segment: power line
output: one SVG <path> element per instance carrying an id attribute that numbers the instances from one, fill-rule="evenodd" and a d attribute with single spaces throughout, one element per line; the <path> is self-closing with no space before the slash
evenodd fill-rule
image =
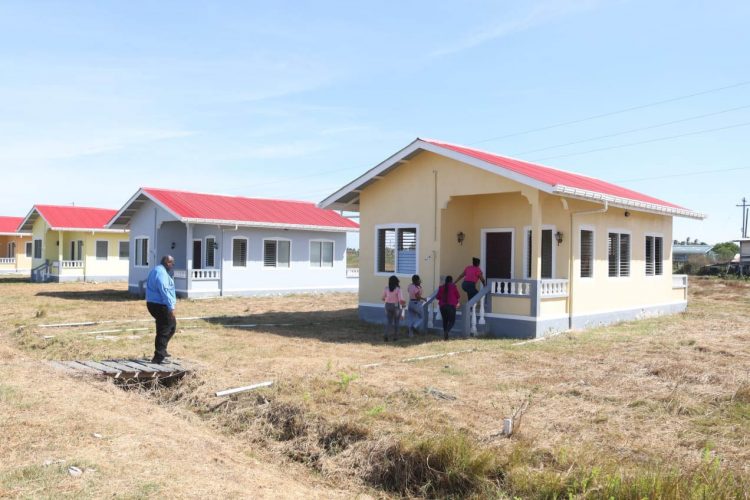
<path id="1" fill-rule="evenodd" d="M 698 175 L 719 173 L 742 170 L 749 170 L 750 166 L 743 167 L 738 167 L 723 169 L 718 169 L 699 171 L 679 173 L 680 174 L 670 174 L 659 176 L 629 179 L 625 179 L 613 181 L 618 183 L 633 182 L 663 179 L 668 178 L 685 177 Z"/>
<path id="2" fill-rule="evenodd" d="M 597 140 L 619 136 L 641 131 L 653 129 L 675 124 L 722 114 L 743 109 L 750 108 L 750 105 L 745 105 L 715 112 L 703 114 L 653 125 L 649 126 L 626 130 L 621 132 L 605 135 L 598 136 L 571 142 L 530 150 L 523 151 L 518 153 L 514 153 L 514 156 L 543 151 Z"/>
<path id="3" fill-rule="evenodd" d="M 562 158 L 574 156 L 615 149 L 656 142 L 684 137 L 697 135 L 705 133 L 742 127 L 750 125 L 750 121 L 727 126 L 701 130 L 693 132 L 663 137 L 647 140 L 624 144 L 617 145 L 578 152 L 547 157 L 531 160 L 534 161 L 543 161 L 551 159 Z"/>
<path id="4" fill-rule="evenodd" d="M 750 84 L 750 81 L 744 81 L 730 85 L 706 90 L 694 93 L 671 98 L 604 113 L 573 120 L 558 123 L 550 125 L 495 137 L 485 139 L 467 144 L 474 145 L 483 143 L 527 134 L 579 123 L 591 120 L 615 115 L 677 101 L 743 86 Z"/>

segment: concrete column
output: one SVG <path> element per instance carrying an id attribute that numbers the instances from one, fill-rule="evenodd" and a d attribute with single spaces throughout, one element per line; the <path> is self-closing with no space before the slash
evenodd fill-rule
<path id="1" fill-rule="evenodd" d="M 193 258 L 193 227 L 190 223 L 186 223 L 186 268 L 187 276 L 186 280 L 187 286 L 187 294 L 189 295 L 190 291 L 192 288 L 192 280 Z"/>
<path id="2" fill-rule="evenodd" d="M 63 231 L 58 231 L 58 261 L 60 262 L 60 266 L 62 266 L 61 262 L 62 262 L 63 258 L 64 246 L 64 242 Z"/>

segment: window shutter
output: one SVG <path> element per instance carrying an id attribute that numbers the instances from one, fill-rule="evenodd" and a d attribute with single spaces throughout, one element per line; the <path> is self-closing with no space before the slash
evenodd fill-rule
<path id="1" fill-rule="evenodd" d="M 312 241 L 310 244 L 310 265 L 314 267 L 321 267 L 321 242 L 316 241 Z"/>
<path id="2" fill-rule="evenodd" d="M 236 267 L 247 267 L 247 240 L 243 239 L 234 239 L 233 242 L 233 252 L 232 250 L 233 266 Z"/>
<path id="3" fill-rule="evenodd" d="M 646 236 L 645 241 L 645 272 L 648 277 L 654 275 L 654 236 Z"/>
<path id="4" fill-rule="evenodd" d="M 409 228 L 407 229 L 398 229 L 398 256 L 397 258 L 398 272 L 402 274 L 412 274 L 416 273 L 416 230 Z"/>
<path id="5" fill-rule="evenodd" d="M 215 246 L 216 248 L 215 238 L 206 238 L 205 262 L 205 267 L 210 268 L 215 267 Z"/>
<path id="6" fill-rule="evenodd" d="M 277 243 L 277 267 L 290 267 L 290 241 L 279 240 Z"/>
<path id="7" fill-rule="evenodd" d="M 663 275 L 663 237 L 654 237 L 655 247 L 655 253 L 654 251 L 655 259 L 655 275 Z"/>
<path id="8" fill-rule="evenodd" d="M 129 241 L 120 241 L 119 244 L 119 258 L 122 259 L 128 259 L 129 257 Z"/>
<path id="9" fill-rule="evenodd" d="M 532 230 L 528 230 L 527 233 L 526 258 L 526 266 L 525 275 L 526 279 L 531 277 L 532 262 L 532 246 L 533 242 L 532 237 L 533 233 Z"/>
<path id="10" fill-rule="evenodd" d="M 620 253 L 619 257 L 620 271 L 619 275 L 623 277 L 629 276 L 630 272 L 630 234 L 620 234 Z"/>
<path id="11" fill-rule="evenodd" d="M 617 233 L 608 233 L 608 277 L 614 277 L 618 276 L 618 260 L 619 238 Z"/>
<path id="12" fill-rule="evenodd" d="M 276 267 L 276 240 L 265 240 L 264 245 L 264 267 Z"/>
<path id="13" fill-rule="evenodd" d="M 27 241 L 25 251 L 26 249 L 26 257 L 31 258 L 33 254 L 33 244 L 30 242 L 28 242 Z"/>
<path id="14" fill-rule="evenodd" d="M 542 261 L 541 278 L 552 279 L 552 229 L 542 230 L 542 244 L 541 255 Z"/>
<path id="15" fill-rule="evenodd" d="M 106 260 L 108 255 L 108 241 L 96 241 L 96 248 L 95 250 L 96 254 L 96 258 L 100 260 Z"/>
<path id="16" fill-rule="evenodd" d="M 580 257 L 581 267 L 580 276 L 588 278 L 593 276 L 593 231 L 587 230 L 581 230 L 580 237 Z"/>
<path id="17" fill-rule="evenodd" d="M 324 267 L 333 267 L 334 255 L 333 257 L 334 251 L 334 246 L 333 242 L 322 242 L 322 248 L 321 265 Z"/>

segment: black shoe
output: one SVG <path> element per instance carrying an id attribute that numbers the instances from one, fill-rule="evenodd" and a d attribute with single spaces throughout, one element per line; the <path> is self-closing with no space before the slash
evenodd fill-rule
<path id="1" fill-rule="evenodd" d="M 156 364 L 162 364 L 164 360 L 164 358 L 153 357 L 151 361 L 151 363 Z"/>
<path id="2" fill-rule="evenodd" d="M 172 356 L 171 354 L 167 352 L 164 357 L 167 358 L 171 358 Z"/>

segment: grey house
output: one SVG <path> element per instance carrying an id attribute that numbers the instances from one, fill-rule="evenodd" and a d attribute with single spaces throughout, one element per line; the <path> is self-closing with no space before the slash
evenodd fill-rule
<path id="1" fill-rule="evenodd" d="M 358 280 L 346 276 L 346 232 L 358 231 L 358 224 L 331 210 L 321 209 L 308 202 L 260 199 L 148 188 L 140 188 L 109 222 L 108 228 L 130 230 L 130 260 L 128 286 L 130 293 L 142 294 L 148 273 L 162 255 L 171 254 L 175 259 L 174 277 L 178 296 L 193 297 L 322 291 L 356 291 Z"/>

